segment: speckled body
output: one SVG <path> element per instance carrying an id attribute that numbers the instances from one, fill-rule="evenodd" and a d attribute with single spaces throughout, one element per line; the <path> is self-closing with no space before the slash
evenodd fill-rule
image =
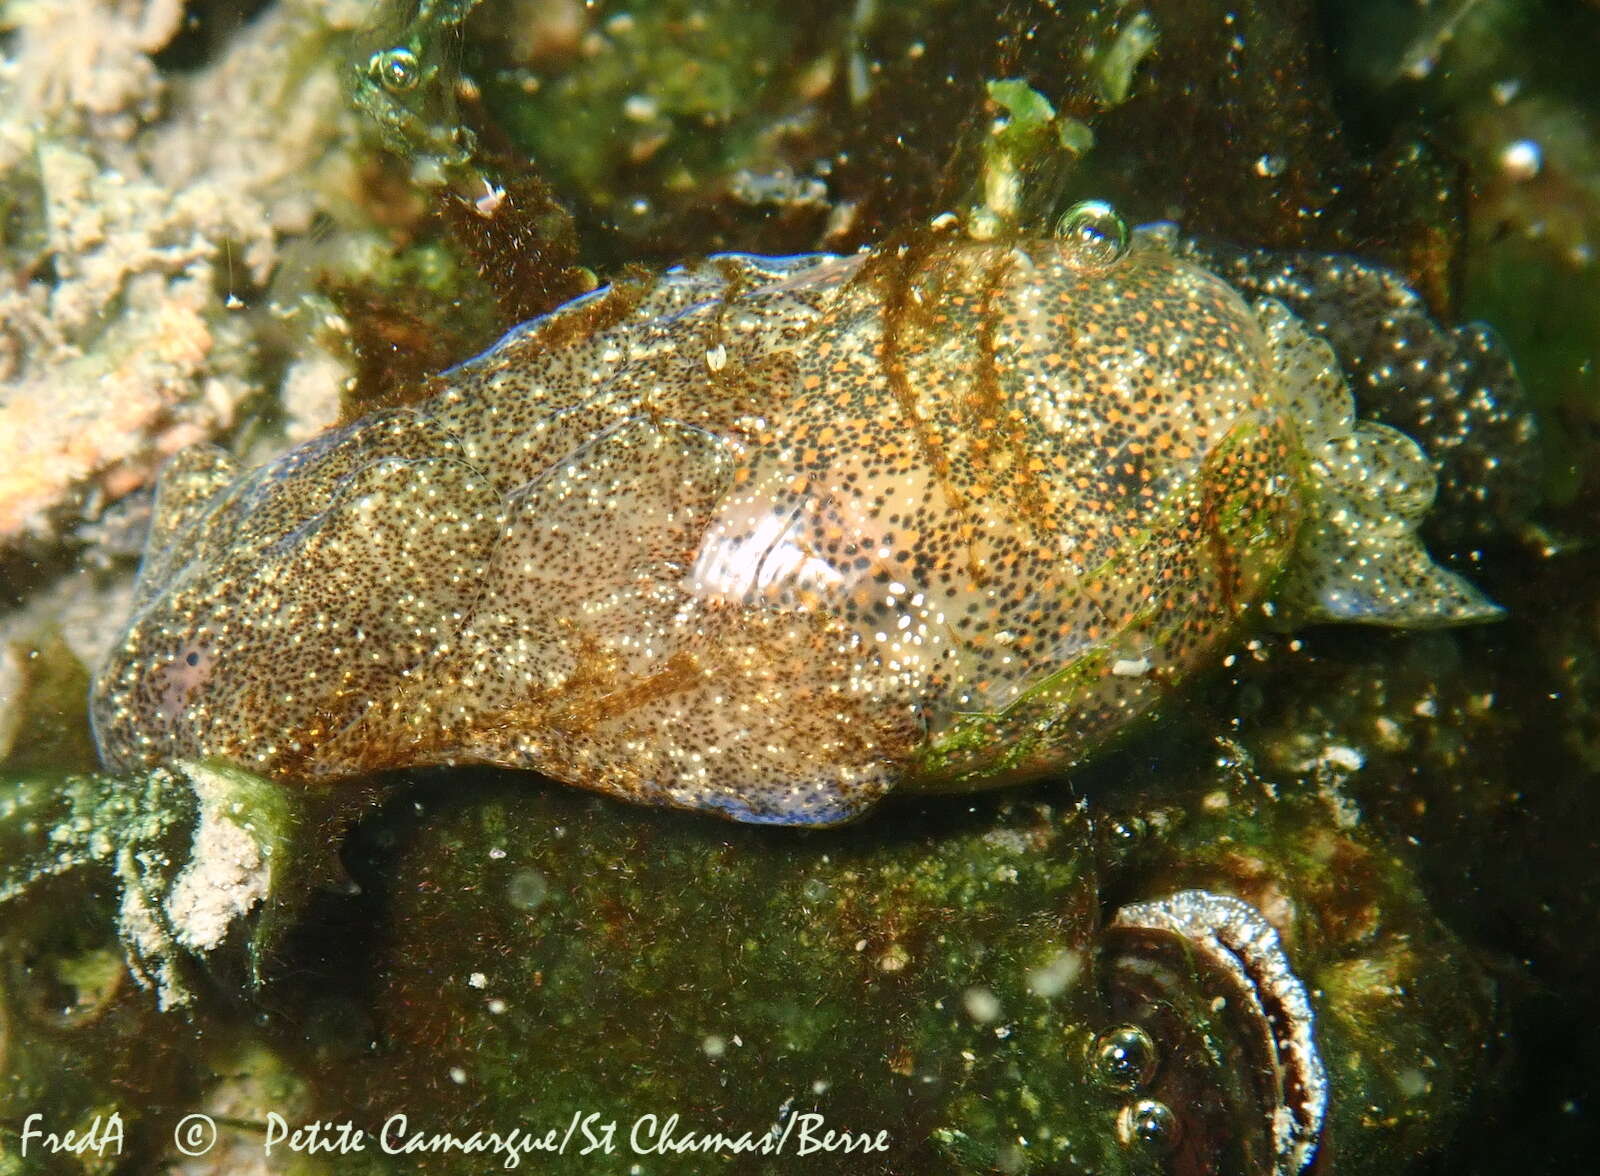
<path id="1" fill-rule="evenodd" d="M 625 797 L 762 821 L 823 824 L 856 816 L 894 786 L 973 787 L 1071 765 L 1199 666 L 1271 592 L 1300 615 L 1427 624 L 1479 619 L 1493 608 L 1426 558 L 1412 533 L 1434 490 L 1417 446 L 1393 429 L 1358 423 L 1331 353 L 1275 301 L 1249 305 L 1226 283 L 1143 233 L 1128 252 L 1109 255 L 1058 238 L 981 244 L 947 235 L 851 257 L 717 257 L 646 283 L 603 290 L 517 329 L 486 353 L 444 374 L 418 406 L 371 415 L 243 475 L 217 450 L 192 451 L 164 478 L 130 629 L 96 680 L 93 711 L 102 754 L 113 767 L 209 756 L 312 781 L 425 762 L 515 765 Z"/>

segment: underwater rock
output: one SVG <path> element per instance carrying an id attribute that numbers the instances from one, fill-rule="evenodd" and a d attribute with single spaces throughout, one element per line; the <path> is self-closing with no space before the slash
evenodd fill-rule
<path id="1" fill-rule="evenodd" d="M 629 1128 L 649 1113 L 639 1138 L 660 1139 L 668 1115 L 679 1114 L 678 1136 L 717 1131 L 760 1138 L 802 1115 L 821 1114 L 827 1128 L 889 1137 L 886 1152 L 797 1156 L 795 1133 L 781 1155 L 735 1157 L 748 1170 L 977 1172 L 1075 1161 L 1090 1171 L 1122 1172 L 1131 1158 L 1112 1128 L 1127 1091 L 1104 1086 L 1092 1075 L 1089 1046 L 1105 1022 L 1093 978 L 1097 887 L 1090 824 L 1083 810 L 1022 803 L 909 833 L 875 821 L 812 837 L 640 811 L 560 789 L 505 789 L 506 778 L 480 775 L 389 811 L 358 835 L 350 856 L 356 880 L 382 899 L 365 968 L 342 979 L 372 1016 L 378 1049 L 361 1049 L 329 1071 L 321 1088 L 324 1112 L 378 1123 L 392 1108 L 382 1091 L 409 1090 L 413 1127 L 477 1121 L 539 1133 L 581 1111 L 619 1122 L 614 1151 L 561 1157 L 563 1171 L 611 1171 L 641 1161 L 653 1172 L 705 1172 L 718 1155 L 632 1153 Z M 429 1173 L 472 1170 L 460 1157 L 417 1157 Z"/>
<path id="2" fill-rule="evenodd" d="M 191 1112 L 199 1111 L 223 1122 L 263 1124 L 271 1111 L 300 1120 L 307 1117 L 306 1084 L 262 1042 L 259 1022 L 239 1020 L 229 1001 L 190 1003 L 181 1015 L 161 1011 L 160 993 L 139 985 L 127 962 L 135 949 L 99 868 L 36 877 L 22 892 L 0 895 L 0 1176 L 98 1176 L 113 1171 L 242 1174 L 285 1172 L 281 1149 L 266 1158 L 258 1131 L 228 1132 L 203 1162 L 195 1158 L 194 1131 L 178 1131 L 180 1124 L 200 1130 Z M 31 805 L 18 806 L 13 781 L 0 781 L 0 825 L 12 826 Z M 70 1150 L 52 1150 L 43 1135 L 73 1131 L 80 1145 Z M 301 1157 L 295 1176 L 321 1176 L 334 1170 Z M 122 835 L 111 812 L 103 810 L 108 838 Z M 167 801 L 177 809 L 184 804 L 181 786 L 168 789 Z M 38 1133 L 26 1148 L 22 1136 L 25 1127 Z M 5 836 L 7 855 L 16 848 L 13 837 Z M 156 847 L 147 842 L 136 850 L 149 855 Z M 134 782 L 122 781 L 123 791 L 136 790 Z"/>
<path id="3" fill-rule="evenodd" d="M 398 1112 L 412 1133 L 518 1132 L 525 1144 L 586 1115 L 592 1132 L 562 1152 L 562 1171 L 612 1171 L 624 1156 L 660 1174 L 704 1172 L 721 1140 L 788 1138 L 782 1152 L 741 1151 L 741 1171 L 793 1171 L 802 1131 L 886 1138 L 880 1151 L 813 1153 L 806 1171 L 1194 1173 L 1295 1176 L 1319 1161 L 1348 1176 L 1389 1176 L 1447 1136 L 1483 1063 L 1489 996 L 1471 959 L 1430 914 L 1405 864 L 1360 828 L 1333 830 L 1322 796 L 1271 786 L 1223 760 L 1173 799 L 1149 790 L 1106 807 L 987 797 L 836 830 L 799 832 L 689 820 L 486 772 L 437 774 L 357 827 L 342 854 L 352 878 L 308 905 L 294 895 L 309 852 L 333 853 L 320 825 L 284 821 L 294 789 L 194 769 L 144 779 L 8 782 L 0 796 L 0 903 L 0 1123 L 44 1098 L 64 1122 L 122 1108 L 133 1167 L 171 1149 L 174 1125 L 195 1109 L 217 1118 L 220 1156 L 259 1157 L 266 1113 L 355 1125 L 375 1139 Z M 297 926 L 261 951 L 262 925 L 218 939 L 185 913 L 182 878 L 217 869 L 219 840 L 203 827 L 224 818 L 267 845 L 266 916 L 291 906 Z M 150 921 L 129 918 L 130 903 L 177 929 L 188 1004 L 166 1017 L 136 979 L 149 980 Z M 338 1172 L 482 1172 L 484 1153 L 379 1154 L 376 1145 L 339 1161 Z M 578 1154 L 610 1122 L 610 1147 Z"/>
<path id="4" fill-rule="evenodd" d="M 116 769 L 213 756 L 285 778 L 332 779 L 414 764 L 480 762 L 522 767 L 635 800 L 709 810 L 746 821 L 829 824 L 858 815 L 891 789 L 985 786 L 1078 763 L 1198 668 L 1251 616 L 1429 626 L 1487 619 L 1499 612 L 1462 579 L 1432 564 L 1414 534 L 1434 495 L 1434 477 L 1415 442 L 1391 427 L 1359 421 L 1331 350 L 1273 299 L 1248 304 L 1224 281 L 1173 253 L 1167 230 L 1127 234 L 1110 210 L 1090 203 L 1069 213 L 1057 238 L 979 242 L 945 234 L 852 257 L 727 255 L 596 293 L 515 329 L 490 351 L 438 377 L 416 407 L 376 413 L 246 473 L 218 449 L 190 449 L 164 477 L 128 632 L 96 676 L 92 712 L 101 756 Z"/>
<path id="5" fill-rule="evenodd" d="M 191 73 L 158 69 L 159 54 L 184 33 L 183 4 L 75 0 L 66 4 L 8 6 L 0 18 L 5 40 L 0 75 L 0 273 L 0 431 L 7 459 L 0 471 L 0 549 L 44 546 L 59 530 L 153 479 L 161 463 L 180 449 L 229 429 L 266 380 L 258 350 L 285 346 L 286 316 L 252 313 L 294 242 L 331 213 L 341 222 L 340 237 L 358 237 L 371 226 L 358 208 L 357 120 L 348 109 L 327 50 L 360 14 L 351 5 L 291 2 L 272 6 Z M 281 311 L 291 300 L 281 282 L 274 292 Z M 309 333 L 317 321 L 307 314 L 297 324 Z"/>
<path id="6" fill-rule="evenodd" d="M 162 1009 L 188 1004 L 193 1000 L 192 969 L 230 939 L 248 939 L 253 956 L 276 933 L 270 915 L 258 926 L 257 914 L 270 896 L 280 905 L 304 890 L 293 874 L 290 831 L 295 813 L 293 794 L 236 770 L 182 764 L 179 770 L 158 769 L 136 780 L 84 775 L 58 779 L 45 774 L 0 782 L 0 904 L 19 900 L 47 879 L 86 872 L 108 874 L 120 896 L 116 929 L 134 978 L 157 994 Z"/>
<path id="7" fill-rule="evenodd" d="M 1327 1171 L 1392 1174 L 1448 1134 L 1480 1069 L 1489 1034 L 1482 978 L 1464 949 L 1433 919 L 1407 867 L 1360 830 L 1331 831 L 1323 800 L 1304 791 L 1279 795 L 1252 776 L 1213 770 L 1178 808 L 1137 797 L 1118 810 L 986 798 L 804 835 L 638 811 L 559 788 L 527 789 L 494 772 L 437 777 L 360 828 L 346 855 L 364 898 L 358 967 L 344 937 L 322 965 L 285 983 L 370 1016 L 362 1038 L 317 1076 L 319 1113 L 374 1125 L 403 1108 L 417 1131 L 468 1123 L 535 1134 L 580 1112 L 618 1123 L 616 1153 L 564 1154 L 571 1171 L 607 1171 L 630 1154 L 629 1130 L 636 1120 L 681 1115 L 677 1135 L 764 1136 L 803 1114 L 821 1115 L 828 1128 L 890 1135 L 886 1154 L 812 1156 L 817 1171 L 1226 1173 L 1293 1176 L 1327 1152 Z M 1137 852 L 1119 859 L 1100 848 L 1109 826 L 1164 809 Z M 692 1151 L 648 1157 L 656 1173 L 705 1171 L 713 1157 Z M 471 1157 L 425 1156 L 421 1172 L 474 1172 Z M 744 1155 L 749 1171 L 790 1171 L 794 1137 L 783 1156 Z M 1183 908 L 1201 916 L 1162 925 L 1148 913 Z"/>
<path id="8" fill-rule="evenodd" d="M 1292 789 L 1256 776 L 1237 748 L 1219 756 L 1220 786 L 1185 808 L 1181 829 L 1149 846 L 1124 874 L 1137 900 L 1164 902 L 1176 891 L 1198 890 L 1242 900 L 1269 922 L 1315 1009 L 1314 1040 L 1328 1082 L 1316 1171 L 1385 1172 L 1442 1146 L 1462 1121 L 1495 1054 L 1499 995 L 1480 962 L 1430 910 L 1409 860 L 1359 816 L 1349 795 L 1335 785 Z M 1296 1081 L 1305 1065 L 1273 1066 L 1275 1053 L 1251 1047 L 1241 1080 L 1281 1084 L 1300 1103 L 1315 1085 Z M 1206 988 L 1238 1003 L 1213 962 L 1214 950 L 1196 945 Z M 1164 1000 L 1160 968 L 1145 967 L 1138 987 L 1160 1008 Z M 1274 1040 L 1289 1041 L 1298 1018 L 1273 1013 L 1271 1028 Z M 1269 1011 L 1293 1001 L 1265 999 Z M 1246 968 L 1253 975 L 1270 977 L 1272 969 Z M 1280 1045 L 1279 1060 L 1293 1053 Z"/>
<path id="9" fill-rule="evenodd" d="M 150 995 L 131 982 L 114 928 L 113 904 L 85 876 L 40 880 L 24 902 L 7 902 L 0 923 L 0 1176 L 82 1176 L 112 1170 L 108 1161 L 117 1153 L 138 1155 L 149 1137 L 146 1112 L 154 1104 L 180 1101 L 192 1079 L 192 1045 L 179 1020 L 160 1016 Z M 36 1114 L 55 1131 L 76 1130 L 81 1137 L 99 1119 L 103 1135 L 121 1134 L 123 1147 L 50 1156 L 37 1141 L 28 1154 L 21 1154 L 21 1134 L 28 1117 Z M 123 1100 L 127 1091 L 139 1091 L 143 1098 Z"/>
<path id="10" fill-rule="evenodd" d="M 257 1155 L 266 1112 L 353 1124 L 375 1136 L 400 1112 L 416 1134 L 518 1131 L 525 1144 L 582 1116 L 612 1147 L 563 1152 L 562 1170 L 613 1171 L 620 1156 L 644 1159 L 655 1173 L 704 1172 L 721 1140 L 788 1138 L 783 1152 L 738 1152 L 744 1171 L 792 1171 L 801 1131 L 886 1136 L 881 1151 L 812 1153 L 807 1171 L 1194 1173 L 1294 1176 L 1320 1162 L 1347 1176 L 1389 1175 L 1448 1136 L 1483 1065 L 1492 998 L 1471 958 L 1430 913 L 1406 864 L 1361 827 L 1334 827 L 1325 796 L 1268 784 L 1224 755 L 1178 790 L 1150 789 L 1097 806 L 987 796 L 833 830 L 797 832 L 684 819 L 491 772 L 435 774 L 358 826 L 341 852 L 351 878 L 307 904 L 298 893 L 311 856 L 334 854 L 324 825 L 293 819 L 295 789 L 196 768 L 134 780 L 9 781 L 0 793 L 0 1028 L 0 1122 L 49 1090 L 58 1114 L 83 1117 L 120 1104 L 128 1113 L 132 1162 L 170 1146 L 174 1124 L 193 1108 L 218 1116 L 224 1155 Z M 344 1159 L 339 1172 L 482 1172 L 483 1153 L 375 1154 Z M 197 919 L 185 877 L 244 878 L 227 920 Z M 165 1015 L 124 966 L 170 1007 L 167 978 L 185 981 L 183 1016 Z M 248 857 L 267 867 L 258 885 L 230 865 Z M 152 977 L 153 946 L 175 952 Z"/>

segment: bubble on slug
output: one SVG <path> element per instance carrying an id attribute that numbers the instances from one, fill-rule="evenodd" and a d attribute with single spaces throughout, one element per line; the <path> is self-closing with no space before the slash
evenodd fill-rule
<path id="1" fill-rule="evenodd" d="M 410 49 L 400 46 L 374 53 L 368 61 L 369 74 L 390 93 L 404 93 L 413 89 L 420 83 L 422 70 L 419 60 Z"/>
<path id="2" fill-rule="evenodd" d="M 1129 231 L 1126 224 L 1109 203 L 1097 200 L 1078 202 L 1067 210 L 1057 222 L 1055 235 L 1061 241 L 1070 261 L 1079 268 L 1098 269 L 1112 266 L 1126 254 L 1129 246 Z"/>

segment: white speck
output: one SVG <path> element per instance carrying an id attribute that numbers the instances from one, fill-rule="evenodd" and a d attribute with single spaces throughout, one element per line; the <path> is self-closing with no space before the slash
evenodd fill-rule
<path id="1" fill-rule="evenodd" d="M 1027 983 L 1029 990 L 1039 997 L 1048 998 L 1059 995 L 1074 985 L 1081 972 L 1083 961 L 1081 953 L 1068 949 L 1060 950 L 1047 964 L 1028 972 Z"/>
<path id="2" fill-rule="evenodd" d="M 1363 753 L 1352 747 L 1341 745 L 1329 745 L 1324 750 L 1321 757 L 1323 763 L 1353 772 L 1360 770 L 1363 766 L 1365 761 Z"/>
<path id="3" fill-rule="evenodd" d="M 487 979 L 485 974 L 481 972 L 473 972 L 468 979 L 468 985 L 476 989 L 484 989 L 487 985 Z"/>
<path id="4" fill-rule="evenodd" d="M 1117 676 L 1142 676 L 1150 670 L 1151 664 L 1146 657 L 1142 657 L 1135 659 L 1119 659 L 1113 663 L 1112 673 Z"/>
<path id="5" fill-rule="evenodd" d="M 458 1085 L 464 1085 L 467 1080 L 467 1073 L 464 1068 L 458 1066 L 450 1068 L 449 1075 L 451 1081 Z"/>
<path id="6" fill-rule="evenodd" d="M 726 1051 L 726 1041 L 718 1035 L 709 1035 L 703 1039 L 701 1046 L 703 1052 L 707 1057 L 715 1059 L 723 1056 Z"/>
<path id="7" fill-rule="evenodd" d="M 999 1018 L 1001 1011 L 1001 1003 L 992 991 L 980 986 L 973 986 L 963 993 L 963 1005 L 971 1019 L 979 1024 L 991 1022 Z"/>
<path id="8" fill-rule="evenodd" d="M 1501 154 L 1500 161 L 1502 168 L 1510 179 L 1517 181 L 1526 181 L 1538 175 L 1542 168 L 1542 152 L 1538 144 L 1532 140 L 1524 139 L 1509 144 Z"/>
<path id="9" fill-rule="evenodd" d="M 481 216 L 487 219 L 495 216 L 505 199 L 505 191 L 485 178 L 483 181 L 485 192 L 474 200 L 474 209 Z"/>
<path id="10" fill-rule="evenodd" d="M 623 112 L 626 117 L 635 122 L 649 122 L 657 116 L 659 108 L 655 99 L 647 95 L 637 94 L 627 98 L 623 104 Z"/>
<path id="11" fill-rule="evenodd" d="M 1402 71 L 1405 76 L 1413 80 L 1422 80 L 1430 76 L 1437 65 L 1437 54 L 1424 52 L 1408 58 L 1402 67 Z"/>
<path id="12" fill-rule="evenodd" d="M 1400 1070 L 1395 1079 L 1398 1088 L 1403 1096 L 1414 1099 L 1423 1096 L 1431 1090 L 1432 1084 L 1421 1070 L 1414 1067 L 1410 1067 Z"/>
<path id="13" fill-rule="evenodd" d="M 487 1002 L 486 1007 L 491 1014 L 499 1015 L 505 1012 L 507 1007 L 506 1003 L 503 999 L 497 998 L 493 998 Z"/>
<path id="14" fill-rule="evenodd" d="M 725 368 L 727 361 L 727 354 L 726 347 L 721 342 L 705 351 L 705 361 L 708 368 L 711 372 L 720 372 Z"/>

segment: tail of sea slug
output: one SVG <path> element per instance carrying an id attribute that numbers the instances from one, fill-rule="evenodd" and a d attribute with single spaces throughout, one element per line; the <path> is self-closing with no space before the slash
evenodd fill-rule
<path id="1" fill-rule="evenodd" d="M 1504 612 L 1463 578 L 1433 562 L 1416 531 L 1435 499 L 1437 478 L 1425 454 L 1413 439 L 1391 426 L 1356 419 L 1354 402 L 1329 343 L 1314 335 L 1278 301 L 1263 297 L 1254 304 L 1277 364 L 1279 385 L 1287 394 L 1304 453 L 1303 486 L 1308 509 L 1297 536 L 1295 553 L 1273 592 L 1278 617 L 1287 625 L 1332 621 L 1407 627 L 1434 627 L 1493 620 Z"/>

